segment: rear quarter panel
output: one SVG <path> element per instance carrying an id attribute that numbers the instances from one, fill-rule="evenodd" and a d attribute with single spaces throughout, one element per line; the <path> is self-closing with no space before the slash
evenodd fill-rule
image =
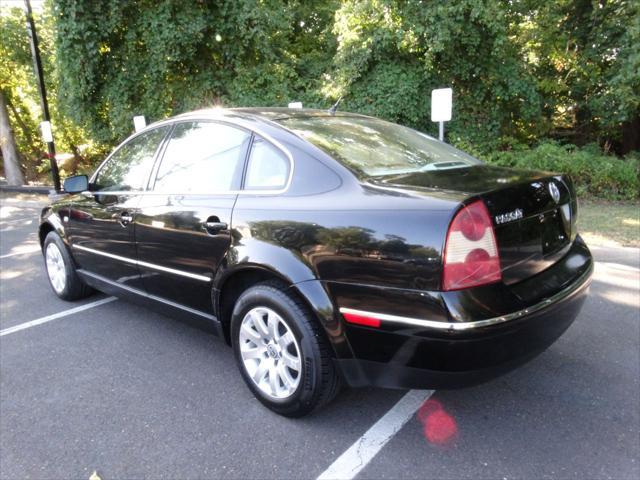
<path id="1" fill-rule="evenodd" d="M 292 190 L 282 195 L 240 195 L 234 208 L 233 219 L 234 237 L 227 266 L 247 262 L 264 265 L 279 272 L 293 283 L 314 279 L 330 282 L 340 282 L 434 291 L 439 286 L 441 267 L 441 252 L 453 208 L 450 202 L 433 199 L 434 204 L 441 203 L 441 209 L 435 209 L 428 199 L 355 182 L 322 192 L 299 194 Z"/>

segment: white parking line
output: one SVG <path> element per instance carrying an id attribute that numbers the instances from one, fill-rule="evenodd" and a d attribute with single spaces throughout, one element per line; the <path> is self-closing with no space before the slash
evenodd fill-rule
<path id="1" fill-rule="evenodd" d="M 8 335 L 13 333 L 39 325 L 70 315 L 90 309 L 116 300 L 116 297 L 108 297 L 103 299 L 76 307 L 54 314 L 50 315 L 34 320 L 0 330 L 0 336 Z"/>
<path id="2" fill-rule="evenodd" d="M 22 225 L 30 225 L 34 222 L 34 218 L 22 218 L 20 219 L 4 220 L 0 220 L 0 226 L 9 225 L 13 225 L 17 224 Z"/>
<path id="3" fill-rule="evenodd" d="M 36 253 L 41 251 L 41 247 L 39 245 L 35 245 L 32 247 L 23 247 L 19 249 L 20 250 L 8 254 L 2 255 L 0 255 L 0 259 L 3 259 L 19 255 L 26 255 Z"/>
<path id="4" fill-rule="evenodd" d="M 398 431 L 406 424 L 413 415 L 434 392 L 433 390 L 411 390 L 406 394 L 383 416 L 321 474 L 317 480 L 349 480 L 354 478 L 375 456 Z"/>

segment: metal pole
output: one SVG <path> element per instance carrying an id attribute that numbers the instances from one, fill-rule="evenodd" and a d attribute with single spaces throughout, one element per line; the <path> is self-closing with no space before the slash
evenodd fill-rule
<path id="1" fill-rule="evenodd" d="M 440 141 L 444 141 L 444 123 L 445 122 L 441 121 L 439 123 L 439 139 Z"/>
<path id="2" fill-rule="evenodd" d="M 44 121 L 50 121 L 50 117 L 46 93 L 46 89 L 44 79 L 36 29 L 29 0 L 24 0 L 25 2 L 27 25 L 36 78 L 38 83 L 41 105 Z M 49 159 L 54 187 L 57 193 L 61 191 L 60 182 L 59 171 L 55 155 L 55 146 L 53 141 L 47 142 Z"/>

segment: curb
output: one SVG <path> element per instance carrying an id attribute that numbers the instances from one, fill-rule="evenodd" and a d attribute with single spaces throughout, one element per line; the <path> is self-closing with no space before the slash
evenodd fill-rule
<path id="1" fill-rule="evenodd" d="M 0 192 L 11 192 L 28 193 L 43 194 L 47 195 L 54 191 L 53 186 L 34 186 L 26 185 L 16 186 L 4 185 L 0 185 Z"/>

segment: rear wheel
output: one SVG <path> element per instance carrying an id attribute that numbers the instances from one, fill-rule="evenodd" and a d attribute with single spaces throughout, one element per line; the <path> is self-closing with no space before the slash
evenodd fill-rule
<path id="1" fill-rule="evenodd" d="M 231 337 L 237 363 L 245 381 L 256 397 L 267 407 L 279 414 L 292 417 L 303 416 L 332 399 L 338 390 L 339 380 L 331 359 L 330 348 L 316 320 L 311 316 L 306 307 L 298 298 L 286 291 L 286 287 L 276 282 L 267 282 L 250 288 L 242 294 L 235 304 L 231 322 Z"/>
<path id="2" fill-rule="evenodd" d="M 74 263 L 64 243 L 60 237 L 56 232 L 50 232 L 45 239 L 43 247 L 46 270 L 50 284 L 56 295 L 65 300 L 77 300 L 88 296 L 93 292 L 91 288 L 82 282 L 76 272 Z"/>

